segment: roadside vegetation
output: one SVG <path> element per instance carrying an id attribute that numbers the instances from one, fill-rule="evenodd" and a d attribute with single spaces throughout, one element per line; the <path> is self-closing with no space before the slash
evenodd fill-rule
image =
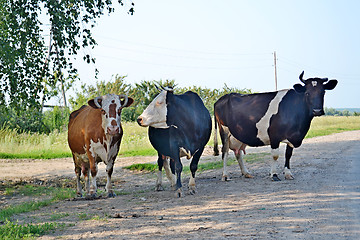
<path id="1" fill-rule="evenodd" d="M 2 207 L 0 211 L 0 239 L 31 239 L 46 234 L 46 233 L 67 227 L 67 225 L 65 224 L 54 222 L 47 222 L 39 224 L 28 223 L 26 224 L 22 224 L 12 218 L 13 216 L 22 213 L 31 212 L 50 205 L 57 202 L 74 197 L 76 193 L 74 189 L 54 187 L 38 186 L 29 184 L 27 185 L 3 186 L 0 190 L 1 195 L 6 197 L 13 196 L 29 196 L 43 199 L 41 200 L 33 200 L 17 204 Z"/>
<path id="2" fill-rule="evenodd" d="M 67 132 L 66 130 L 60 132 L 56 130 L 48 134 L 40 133 L 19 133 L 15 130 L 7 128 L 0 129 L 0 158 L 4 159 L 9 158 L 45 159 L 71 157 L 71 153 L 67 144 Z M 156 155 L 156 151 L 152 147 L 148 139 L 147 132 L 147 128 L 140 127 L 136 122 L 125 122 L 123 123 L 124 134 L 121 145 L 119 155 L 120 157 L 141 156 L 149 156 Z M 325 116 L 315 118 L 312 122 L 311 127 L 306 137 L 307 138 L 322 136 L 345 131 L 360 130 L 360 117 L 356 116 Z M 208 146 L 213 146 L 213 136 L 211 136 Z"/>

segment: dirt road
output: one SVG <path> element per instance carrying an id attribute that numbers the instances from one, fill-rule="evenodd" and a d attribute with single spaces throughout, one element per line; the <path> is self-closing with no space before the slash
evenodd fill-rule
<path id="1" fill-rule="evenodd" d="M 360 239 L 360 131 L 352 131 L 329 136 L 307 139 L 299 149 L 295 149 L 291 164 L 292 170 L 295 180 L 284 180 L 280 182 L 272 182 L 268 176 L 269 168 L 268 160 L 246 165 L 255 177 L 251 179 L 246 179 L 240 176 L 240 171 L 237 165 L 230 167 L 231 181 L 221 182 L 221 169 L 205 171 L 198 174 L 196 181 L 198 191 L 196 195 L 186 195 L 181 198 L 175 198 L 166 180 L 166 190 L 161 192 L 153 191 L 156 177 L 154 173 L 136 173 L 120 168 L 133 162 L 153 162 L 155 158 L 117 159 L 114 175 L 115 188 L 125 194 L 114 198 L 89 201 L 64 201 L 38 211 L 17 216 L 20 222 L 36 222 L 55 221 L 50 218 L 56 214 L 64 216 L 55 222 L 75 224 L 71 227 L 42 237 L 40 239 L 288 239 Z M 15 161 L 0 160 L 0 179 L 26 179 L 37 178 L 41 179 L 74 177 L 73 166 L 70 158 L 61 160 Z M 247 149 L 247 153 L 263 151 L 269 152 L 269 148 Z M 208 156 L 199 161 L 209 161 L 221 158 Z M 79 216 L 98 216 L 85 221 Z M 284 165 L 284 156 L 279 161 L 279 170 Z M 188 176 L 183 176 L 183 183 L 187 188 Z M 104 172 L 103 165 L 99 171 Z M 280 178 L 285 179 L 281 173 Z"/>

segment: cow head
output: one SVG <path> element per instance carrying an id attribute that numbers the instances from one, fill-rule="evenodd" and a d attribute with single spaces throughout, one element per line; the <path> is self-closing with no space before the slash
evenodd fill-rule
<path id="1" fill-rule="evenodd" d="M 93 107 L 93 108 L 101 110 L 102 126 L 105 133 L 111 135 L 115 135 L 120 134 L 121 120 L 121 110 L 126 107 L 130 106 L 133 102 L 132 98 L 125 95 L 106 94 L 106 95 L 97 97 L 88 101 L 89 106 Z"/>
<path id="2" fill-rule="evenodd" d="M 294 87 L 295 91 L 299 92 L 304 94 L 306 102 L 313 116 L 319 116 L 324 115 L 324 111 L 323 109 L 325 90 L 331 90 L 335 88 L 338 82 L 337 80 L 332 80 L 328 81 L 328 78 L 310 78 L 306 80 L 303 79 L 304 71 L 300 74 L 299 78 L 302 83 L 306 84 L 304 86 L 300 84 L 295 84 Z"/>
<path id="3" fill-rule="evenodd" d="M 156 128 L 168 128 L 167 119 L 168 96 L 169 94 L 173 94 L 173 89 L 168 87 L 166 87 L 157 95 L 138 118 L 137 121 L 139 125 L 145 127 L 150 126 Z"/>

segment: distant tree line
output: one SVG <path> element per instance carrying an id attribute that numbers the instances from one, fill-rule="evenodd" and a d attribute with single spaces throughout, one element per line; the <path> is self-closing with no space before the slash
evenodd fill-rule
<path id="1" fill-rule="evenodd" d="M 137 118 L 143 111 L 160 92 L 158 87 L 163 86 L 163 87 L 168 86 L 174 88 L 174 93 L 179 94 L 185 93 L 187 91 L 192 91 L 198 94 L 211 114 L 213 114 L 213 104 L 222 96 L 231 92 L 236 92 L 244 94 L 252 93 L 250 89 L 241 89 L 229 87 L 225 84 L 222 89 L 212 89 L 204 87 L 195 86 L 185 87 L 179 87 L 174 80 L 166 80 L 142 81 L 133 85 L 126 83 L 125 76 L 116 75 L 113 81 L 107 82 L 103 81 L 97 82 L 95 86 L 85 84 L 81 86 L 81 90 L 77 92 L 75 96 L 69 100 L 72 110 L 80 108 L 82 105 L 86 105 L 88 100 L 92 98 L 110 93 L 119 94 L 126 94 L 134 99 L 134 103 L 128 108 L 123 109 L 122 114 L 122 121 L 135 121 Z"/>
<path id="2" fill-rule="evenodd" d="M 248 89 L 241 89 L 229 87 L 225 84 L 221 89 L 212 89 L 204 87 L 195 86 L 185 87 L 179 87 L 174 80 L 165 80 L 143 81 L 133 84 L 126 83 L 126 76 L 116 75 L 113 80 L 108 82 L 102 81 L 98 81 L 95 85 L 83 84 L 73 97 L 69 98 L 70 108 L 58 107 L 42 112 L 38 110 L 31 111 L 27 110 L 24 114 L 19 116 L 15 110 L 9 107 L 7 111 L 0 111 L 0 129 L 6 127 L 12 129 L 16 129 L 19 131 L 48 133 L 55 130 L 62 131 L 66 129 L 70 112 L 79 108 L 83 105 L 86 105 L 88 100 L 98 96 L 105 95 L 109 93 L 118 94 L 126 94 L 135 100 L 133 104 L 128 108 L 123 109 L 122 114 L 122 121 L 135 121 L 137 118 L 155 97 L 159 92 L 158 86 L 168 86 L 174 88 L 174 92 L 177 94 L 185 93 L 187 91 L 192 91 L 197 93 L 203 101 L 205 105 L 208 109 L 211 115 L 213 115 L 213 104 L 222 96 L 231 92 L 236 92 L 244 94 L 248 94 L 252 91 Z"/>
<path id="3" fill-rule="evenodd" d="M 360 116 L 360 112 L 355 112 L 357 111 L 352 112 L 348 110 L 344 109 L 346 110 L 337 110 L 334 108 L 327 108 L 323 109 L 325 110 L 325 115 L 334 116 Z"/>

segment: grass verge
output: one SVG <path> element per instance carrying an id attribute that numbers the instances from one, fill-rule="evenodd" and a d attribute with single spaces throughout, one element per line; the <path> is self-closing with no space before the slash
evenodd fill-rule
<path id="1" fill-rule="evenodd" d="M 39 237 L 49 232 L 54 231 L 57 229 L 62 229 L 66 227 L 66 224 L 53 223 L 33 224 L 27 224 L 23 225 L 9 221 L 6 221 L 5 225 L 0 226 L 0 239 L 32 239 L 36 237 Z"/>
<path id="2" fill-rule="evenodd" d="M 17 214 L 34 211 L 59 201 L 71 198 L 75 196 L 75 191 L 72 189 L 50 187 L 29 185 L 20 185 L 22 186 L 7 187 L 3 193 L 5 195 L 38 196 L 48 196 L 47 199 L 39 201 L 30 201 L 15 205 L 8 206 L 0 210 L 0 221 L 3 225 L 0 226 L 0 239 L 26 239 L 35 238 L 55 230 L 64 228 L 68 225 L 57 223 L 29 224 L 21 224 L 11 221 L 11 217 Z"/>
<path id="3" fill-rule="evenodd" d="M 49 159 L 56 158 L 71 157 L 71 153 L 67 143 L 67 132 L 59 132 L 55 131 L 47 135 L 45 134 L 39 134 L 23 133 L 19 134 L 14 130 L 6 128 L 0 130 L 0 158 L 18 158 L 41 159 Z M 123 124 L 124 134 L 121 145 L 119 155 L 120 157 L 143 156 L 151 156 L 156 155 L 156 152 L 151 145 L 148 139 L 147 128 L 140 127 L 136 122 L 127 122 Z M 305 138 L 307 138 L 354 130 L 360 130 L 360 117 L 356 116 L 325 116 L 314 118 L 309 131 Z M 207 145 L 213 146 L 213 135 Z"/>
<path id="4" fill-rule="evenodd" d="M 136 171 L 142 171 L 153 172 L 158 170 L 158 168 L 157 164 L 147 163 L 143 164 L 134 164 L 129 166 L 123 167 L 126 169 Z M 223 162 L 221 161 L 210 161 L 206 162 L 200 163 L 198 165 L 198 170 L 199 172 L 213 169 L 219 169 L 223 167 Z M 248 163 L 252 163 L 264 159 L 265 157 L 270 155 L 270 153 L 251 153 L 253 154 L 248 154 L 244 156 L 244 160 Z M 229 166 L 234 164 L 238 164 L 235 158 L 229 158 L 227 165 Z M 183 171 L 185 173 L 190 172 L 190 168 L 188 166 L 184 166 Z"/>
<path id="5" fill-rule="evenodd" d="M 40 209 L 42 207 L 44 207 L 56 202 L 74 197 L 75 197 L 75 190 L 66 188 L 57 188 L 51 187 L 37 186 L 25 185 L 17 189 L 9 188 L 5 188 L 5 195 L 15 195 L 13 194 L 28 196 L 39 196 L 43 195 L 50 196 L 50 198 L 45 200 L 25 202 L 20 204 L 8 206 L 0 210 L 0 221 L 4 222 L 10 219 L 14 215 L 16 214 L 29 212 Z"/>

